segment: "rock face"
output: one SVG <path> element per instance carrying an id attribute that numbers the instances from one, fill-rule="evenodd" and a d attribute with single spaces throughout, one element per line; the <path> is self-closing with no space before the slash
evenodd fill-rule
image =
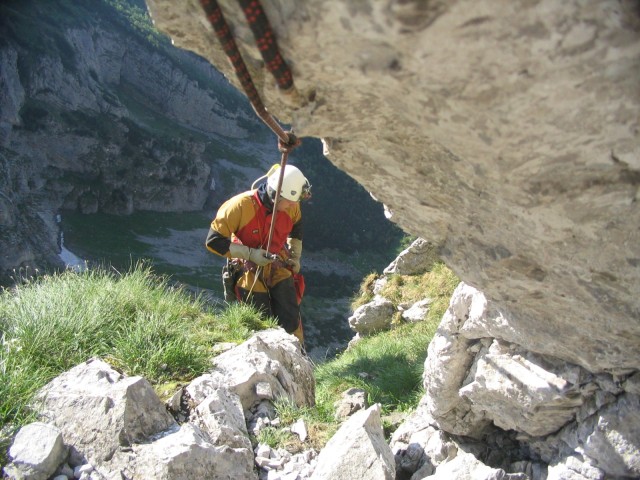
<path id="1" fill-rule="evenodd" d="M 347 420 L 327 444 L 318 457 L 318 464 L 310 480 L 344 480 L 360 478 L 364 480 L 393 480 L 395 476 L 395 464 L 393 455 L 385 440 L 381 425 L 380 406 L 376 404 L 368 409 L 356 413 Z"/>
<path id="2" fill-rule="evenodd" d="M 35 422 L 22 428 L 17 435 L 8 453 L 14 462 L 6 467 L 5 472 L 10 478 L 18 478 L 22 476 L 31 480 L 45 480 L 53 475 L 57 468 L 66 458 L 67 453 L 60 430 L 50 424 Z"/>
<path id="3" fill-rule="evenodd" d="M 388 267 L 384 269 L 384 274 L 388 274 L 411 275 L 421 273 L 430 270 L 433 265 L 438 259 L 434 246 L 422 238 L 418 238 L 406 249 L 401 252 L 398 256 Z"/>
<path id="4" fill-rule="evenodd" d="M 281 329 L 259 332 L 246 342 L 221 355 L 209 374 L 196 378 L 165 406 L 145 378 L 124 376 L 100 359 L 92 359 L 71 369 L 53 380 L 38 392 L 34 407 L 42 421 L 25 426 L 20 430 L 9 452 L 11 463 L 3 469 L 8 478 L 44 480 L 72 465 L 94 473 L 81 478 L 108 479 L 175 480 L 201 478 L 224 480 L 239 478 L 248 480 L 257 478 L 253 451 L 246 424 L 251 409 L 265 400 L 256 396 L 263 382 L 274 386 L 274 393 L 269 402 L 285 396 L 299 407 L 310 407 L 314 402 L 315 383 L 311 371 L 311 362 L 302 354 L 298 340 Z M 234 359 L 238 373 L 224 373 L 225 359 Z M 378 415 L 378 436 L 384 441 Z M 388 456 L 393 460 L 389 447 L 385 444 Z M 184 403 L 187 412 L 179 411 Z M 179 424 L 169 412 L 181 420 Z"/>
<path id="5" fill-rule="evenodd" d="M 352 316 L 348 318 L 349 326 L 359 334 L 371 334 L 388 329 L 391 323 L 395 309 L 391 301 L 377 295 L 372 301 L 359 307 L 354 311 Z"/>
<path id="6" fill-rule="evenodd" d="M 491 0 L 377 2 L 265 0 L 263 4 L 285 59 L 291 64 L 298 94 L 280 94 L 263 64 L 245 19 L 236 2 L 220 2 L 269 111 L 293 127 L 298 135 L 323 138 L 329 159 L 360 182 L 393 212 L 393 219 L 407 231 L 428 240 L 461 279 L 485 292 L 510 318 L 508 325 L 491 325 L 491 335 L 544 355 L 551 355 L 597 372 L 637 369 L 640 364 L 640 211 L 639 207 L 640 157 L 638 75 L 640 68 L 640 21 L 636 1 L 569 1 L 541 0 L 515 4 Z M 156 25 L 170 35 L 176 44 L 205 56 L 237 85 L 237 80 L 196 0 L 177 3 L 167 0 L 147 0 Z"/>
<path id="7" fill-rule="evenodd" d="M 260 333 L 241 345 L 214 358 L 214 366 L 210 374 L 204 375 L 193 381 L 187 389 L 192 399 L 199 401 L 224 385 L 240 397 L 243 409 L 247 410 L 264 399 L 271 400 L 285 396 L 298 405 L 310 406 L 315 404 L 315 382 L 311 363 L 301 360 L 300 345 L 282 341 L 282 330 L 273 330 Z"/>
<path id="8" fill-rule="evenodd" d="M 635 477 L 640 475 L 640 423 L 637 406 L 640 399 L 635 386 L 636 375 L 595 374 L 558 358 L 535 354 L 518 345 L 482 335 L 473 326 L 481 321 L 496 324 L 509 322 L 481 292 L 461 282 L 454 293 L 449 307 L 428 350 L 423 379 L 425 394 L 412 420 L 394 434 L 392 445 L 398 456 L 411 458 L 413 451 L 429 452 L 429 443 L 443 433 L 469 439 L 477 439 L 489 444 L 498 437 L 502 455 L 493 454 L 482 460 L 512 471 L 525 471 L 521 466 L 509 465 L 509 459 L 518 458 L 517 450 L 525 445 L 530 459 L 538 459 L 549 465 L 548 478 L 604 478 Z M 435 470 L 443 463 L 441 455 L 427 456 L 419 454 L 420 460 L 402 468 L 421 468 Z M 517 434 L 519 448 L 512 443 L 509 432 Z M 531 478 L 545 478 L 541 473 L 529 473 Z M 582 471 L 584 476 L 572 477 Z"/>
<path id="9" fill-rule="evenodd" d="M 481 292 L 461 282 L 453 293 L 449 305 L 428 348 L 423 373 L 424 394 L 417 409 L 393 434 L 391 446 L 395 456 L 397 479 L 447 478 L 528 479 L 532 480 L 634 478 L 640 475 L 640 433 L 638 371 L 629 370 L 625 373 L 596 373 L 555 356 L 534 353 L 521 345 L 491 335 L 494 328 L 509 329 L 510 318 Z M 357 328 L 375 319 L 381 327 L 393 328 L 394 308 L 388 313 L 372 307 L 390 302 L 381 286 L 391 282 L 388 276 L 381 276 L 372 287 L 375 296 L 367 311 L 361 310 Z M 421 242 L 416 241 L 385 270 L 390 276 L 401 258 L 413 258 L 418 266 L 430 255 L 425 251 L 420 259 Z M 402 313 L 406 322 L 417 320 L 403 315 L 429 302 L 425 298 Z M 367 332 L 356 329 L 355 342 Z"/>
<path id="10" fill-rule="evenodd" d="M 140 377 L 124 377 L 101 360 L 91 360 L 83 364 L 79 365 L 53 380 L 39 392 L 37 401 L 41 417 L 61 429 L 66 442 L 82 453 L 91 464 L 110 460 L 121 447 L 141 442 L 175 425 L 175 421 L 158 398 L 149 382 Z M 96 436 L 96 430 L 102 433 Z"/>
<path id="11" fill-rule="evenodd" d="M 147 42 L 105 2 L 101 2 L 89 13 L 81 3 L 70 7 L 54 0 L 50 5 L 25 6 L 5 1 L 1 7 L 0 84 L 0 284 L 9 284 L 5 279 L 14 268 L 60 266 L 56 214 L 62 209 L 91 213 L 128 214 L 138 210 L 169 211 L 200 210 L 211 197 L 214 184 L 221 198 L 237 189 L 233 180 L 225 179 L 225 143 L 248 137 L 250 129 L 260 124 L 238 94 L 211 65 L 191 53 L 173 49 L 173 56 Z M 69 8 L 73 11 L 62 24 L 51 18 L 57 8 Z M 34 29 L 39 29 L 39 36 L 27 34 Z"/>

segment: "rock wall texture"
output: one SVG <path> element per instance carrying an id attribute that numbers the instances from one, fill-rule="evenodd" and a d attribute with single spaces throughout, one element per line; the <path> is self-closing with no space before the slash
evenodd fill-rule
<path id="1" fill-rule="evenodd" d="M 54 216 L 63 208 L 89 214 L 97 212 L 128 214 L 138 210 L 169 211 L 199 210 L 212 197 L 215 184 L 221 198 L 238 189 L 222 167 L 212 168 L 213 162 L 224 162 L 226 143 L 245 138 L 259 123 L 242 98 L 209 63 L 189 52 L 156 48 L 129 27 L 119 24 L 117 15 L 101 2 L 93 7 L 100 12 L 90 17 L 83 9 L 85 5 L 54 2 L 48 5 L 27 5 L 11 1 L 0 5 L 0 216 L 0 285 L 11 284 L 7 280 L 13 269 L 61 266 L 58 228 Z M 74 15 L 62 14 L 64 21 L 56 20 L 56 9 L 72 8 Z"/>
<path id="2" fill-rule="evenodd" d="M 323 138 L 328 158 L 372 192 L 393 214 L 393 219 L 406 230 L 436 244 L 440 256 L 467 283 L 482 290 L 511 320 L 486 326 L 492 336 L 579 365 L 593 372 L 629 373 L 640 365 L 640 190 L 640 142 L 638 108 L 640 104 L 640 13 L 637 1 L 478 0 L 428 1 L 264 0 L 263 4 L 284 57 L 291 66 L 298 90 L 287 95 L 278 92 L 261 59 L 245 18 L 235 1 L 220 2 L 269 112 L 292 126 L 298 135 Z M 156 25 L 171 36 L 175 44 L 206 57 L 237 86 L 238 82 L 197 1 L 147 0 Z"/>
<path id="3" fill-rule="evenodd" d="M 501 478 L 515 480 L 568 480 L 636 478 L 640 475 L 640 417 L 638 388 L 640 373 L 636 371 L 629 374 L 593 373 L 577 365 L 550 355 L 539 355 L 520 345 L 492 337 L 491 325 L 508 325 L 511 321 L 481 292 L 462 281 L 452 293 L 449 305 L 427 350 L 423 374 L 424 394 L 417 407 L 393 433 L 390 443 L 396 462 L 396 480 L 419 479 Z M 349 346 L 370 334 L 372 324 L 377 331 L 393 328 L 392 320 L 401 312 L 403 319 L 414 322 L 425 320 L 432 300 L 427 296 L 410 306 L 386 297 L 385 285 L 393 279 L 389 275 L 407 275 L 408 260 L 412 259 L 413 274 L 422 274 L 416 267 L 422 264 L 422 271 L 430 270 L 428 244 L 417 238 L 385 271 L 371 286 L 372 300 L 355 311 L 348 323 L 356 333 Z"/>

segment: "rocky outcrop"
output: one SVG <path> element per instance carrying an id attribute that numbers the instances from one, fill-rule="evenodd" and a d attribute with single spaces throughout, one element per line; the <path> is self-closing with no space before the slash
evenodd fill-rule
<path id="1" fill-rule="evenodd" d="M 349 326 L 360 335 L 368 335 L 388 329 L 391 325 L 395 311 L 395 307 L 391 301 L 380 296 L 376 296 L 373 300 L 357 308 L 349 318 Z"/>
<path id="2" fill-rule="evenodd" d="M 92 464 L 109 461 L 121 447 L 143 442 L 149 438 L 174 426 L 175 422 L 155 393 L 149 382 L 140 377 L 126 377 L 113 369 L 103 361 L 93 360 L 80 365 L 63 374 L 48 384 L 40 391 L 36 400 L 38 410 L 42 418 L 61 429 L 66 443 L 78 451 Z M 96 436 L 96 431 L 102 432 Z"/>
<path id="3" fill-rule="evenodd" d="M 439 260 L 435 246 L 422 238 L 417 238 L 410 246 L 401 252 L 395 260 L 384 269 L 383 274 L 412 275 L 422 273 L 429 270 Z"/>
<path id="4" fill-rule="evenodd" d="M 360 478 L 366 480 L 393 480 L 395 476 L 395 463 L 393 455 L 384 438 L 381 426 L 380 405 L 375 405 L 365 410 L 357 412 L 349 418 L 327 444 L 318 457 L 318 464 L 310 480 L 344 480 Z"/>
<path id="5" fill-rule="evenodd" d="M 530 478 L 619 478 L 640 476 L 640 422 L 634 409 L 640 399 L 633 386 L 635 377 L 627 375 L 595 374 L 558 358 L 537 355 L 515 344 L 484 336 L 475 337 L 473 326 L 478 321 L 497 323 L 509 321 L 494 309 L 482 293 L 467 285 L 460 284 L 453 296 L 450 307 L 429 347 L 423 379 L 426 393 L 414 415 L 422 420 L 413 420 L 395 434 L 392 444 L 401 457 L 419 445 L 425 451 L 435 432 L 441 430 L 458 438 L 467 437 L 496 442 L 502 446 L 502 458 L 485 454 L 482 460 L 509 471 L 529 471 Z M 440 462 L 421 455 L 422 463 L 430 463 L 430 468 L 437 471 Z M 545 477 L 540 463 L 550 465 Z M 430 434 L 421 437 L 419 433 L 432 429 Z M 527 469 L 516 464 L 527 460 Z"/>
<path id="6" fill-rule="evenodd" d="M 222 479 L 237 478 L 257 478 L 252 445 L 246 425 L 259 405 L 285 397 L 299 407 L 310 407 L 314 402 L 314 383 L 310 361 L 302 354 L 299 342 L 281 329 L 256 333 L 249 341 L 216 357 L 211 372 L 195 379 L 176 394 L 166 406 L 158 397 L 149 383 L 141 377 L 128 377 L 116 371 L 101 359 L 92 359 L 59 376 L 41 389 L 34 404 L 41 421 L 24 427 L 16 437 L 9 453 L 12 463 L 3 470 L 12 479 L 47 479 L 57 471 L 84 468 L 88 479 L 159 479 L 172 480 L 200 478 Z M 224 366 L 230 360 L 236 366 L 234 373 Z M 268 397 L 261 395 L 267 388 L 269 384 L 272 395 Z"/>
<path id="7" fill-rule="evenodd" d="M 310 406 L 315 404 L 315 381 L 311 364 L 307 361 L 300 361 L 300 346 L 290 342 L 282 342 L 282 330 L 273 330 L 260 333 L 241 345 L 214 358 L 214 367 L 211 373 L 202 376 L 192 382 L 187 388 L 190 397 L 198 403 L 220 387 L 225 386 L 240 397 L 243 407 L 246 411 L 264 399 L 271 401 L 287 395 L 296 405 Z"/>
<path id="8" fill-rule="evenodd" d="M 455 451 L 471 453 L 492 468 L 531 473 L 531 478 L 596 478 L 637 476 L 637 378 L 640 367 L 640 284 L 638 226 L 639 143 L 637 81 L 640 21 L 634 0 L 536 1 L 515 4 L 486 0 L 384 2 L 331 0 L 309 2 L 263 1 L 284 55 L 293 68 L 298 94 L 280 95 L 266 71 L 236 2 L 221 2 L 268 110 L 292 125 L 298 135 L 323 138 L 329 158 L 382 200 L 405 230 L 433 242 L 439 254 L 461 279 L 484 293 L 463 287 L 435 338 L 425 368 L 427 394 L 411 429 L 393 446 L 400 456 L 411 450 L 419 479 L 448 464 Z M 196 0 L 177 3 L 166 0 L 148 0 L 156 22 L 179 45 L 201 54 L 238 84 Z M 456 471 L 468 469 L 463 457 Z M 9 104 L 22 98 L 17 90 Z M 529 461 L 518 451 L 525 446 Z"/>
<path id="9" fill-rule="evenodd" d="M 434 255 L 433 246 L 423 239 L 419 238 L 399 254 L 383 271 L 383 275 L 376 279 L 372 285 L 372 300 L 356 308 L 348 319 L 349 327 L 357 333 L 352 342 L 364 336 L 390 329 L 398 317 L 407 322 L 419 322 L 425 319 L 432 299 L 425 298 L 413 303 L 408 302 L 397 305 L 381 293 L 392 275 L 418 275 L 430 271 L 437 261 Z"/>
<path id="10" fill-rule="evenodd" d="M 491 331 L 509 329 L 512 320 L 481 292 L 461 282 L 454 292 L 447 310 L 427 351 L 423 376 L 424 395 L 417 410 L 395 432 L 390 443 L 395 455 L 397 479 L 448 478 L 499 478 L 541 480 L 560 479 L 601 479 L 634 478 L 640 475 L 640 429 L 638 383 L 639 373 L 631 371 L 622 374 L 594 372 L 555 356 L 537 354 L 520 345 L 491 335 Z M 388 273 L 376 280 L 373 289 L 375 296 L 366 309 L 358 308 L 350 320 L 356 332 L 355 341 L 368 332 L 360 327 L 375 323 L 381 328 L 394 328 L 395 308 L 385 311 L 378 306 L 392 303 L 384 297 L 383 287 L 395 273 Z M 423 243 L 417 241 L 398 257 L 415 258 L 416 265 L 422 263 L 418 253 Z M 418 302 L 402 314 L 428 303 L 426 299 Z M 385 271 L 390 272 L 399 263 L 397 258 Z"/>
<path id="11" fill-rule="evenodd" d="M 65 461 L 68 453 L 63 441 L 62 435 L 59 429 L 52 425 L 40 422 L 35 422 L 20 429 L 8 453 L 13 460 L 5 469 L 6 475 L 11 478 L 28 478 L 32 480 L 45 480 L 55 473 L 59 465 Z"/>
<path id="12" fill-rule="evenodd" d="M 635 375 L 616 375 L 590 372 L 579 366 L 554 357 L 535 354 L 518 345 L 482 335 L 473 327 L 479 322 L 508 324 L 509 319 L 500 313 L 482 293 L 462 282 L 453 295 L 450 306 L 429 346 L 423 378 L 426 393 L 412 419 L 395 433 L 391 443 L 395 453 L 403 458 L 417 451 L 419 460 L 404 467 L 412 473 L 421 468 L 437 472 L 444 459 L 429 457 L 430 445 L 441 431 L 459 447 L 469 450 L 462 438 L 474 438 L 484 443 L 484 453 L 478 454 L 477 447 L 471 448 L 483 462 L 507 472 L 527 472 L 532 479 L 589 478 L 624 478 L 640 476 L 640 424 L 636 408 L 640 401 L 635 385 Z"/>

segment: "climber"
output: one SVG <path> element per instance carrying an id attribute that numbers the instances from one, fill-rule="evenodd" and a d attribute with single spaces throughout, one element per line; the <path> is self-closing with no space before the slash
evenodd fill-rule
<path id="1" fill-rule="evenodd" d="M 222 204 L 211 224 L 206 241 L 206 247 L 209 251 L 228 258 L 227 264 L 223 269 L 223 281 L 225 276 L 232 278 L 233 297 L 240 301 L 253 304 L 266 314 L 276 317 L 279 325 L 299 339 L 304 348 L 302 325 L 299 306 L 304 288 L 304 281 L 299 272 L 302 250 L 303 229 L 300 201 L 309 198 L 311 185 L 300 170 L 292 165 L 285 165 L 280 194 L 276 208 L 275 223 L 267 252 L 273 208 L 280 174 L 280 165 L 274 165 L 266 175 L 257 179 L 249 191 L 236 195 Z"/>

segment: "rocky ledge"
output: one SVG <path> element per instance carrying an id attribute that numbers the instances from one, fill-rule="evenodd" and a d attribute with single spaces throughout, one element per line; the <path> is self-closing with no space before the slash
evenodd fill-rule
<path id="1" fill-rule="evenodd" d="M 625 374 L 597 373 L 556 357 L 539 355 L 523 346 L 486 333 L 496 326 L 507 328 L 511 321 L 482 292 L 462 282 L 457 288 L 427 352 L 423 377 L 424 394 L 416 410 L 399 425 L 388 442 L 385 438 L 378 405 L 369 406 L 365 391 L 350 388 L 336 407 L 336 416 L 343 424 L 320 453 L 310 448 L 296 454 L 252 443 L 250 438 L 266 426 L 280 427 L 273 402 L 282 397 L 302 407 L 314 405 L 315 383 L 311 361 L 302 354 L 297 339 L 280 329 L 265 331 L 213 358 L 211 370 L 177 391 L 164 405 L 145 379 L 123 376 L 98 358 L 89 361 L 58 377 L 42 389 L 34 406 L 41 420 L 20 430 L 9 452 L 13 462 L 4 469 L 9 478 L 47 479 L 55 475 L 61 480 L 75 469 L 80 479 L 104 479 L 185 480 L 194 478 L 284 480 L 422 479 L 599 480 L 640 478 L 640 374 L 630 371 Z M 375 300 L 357 310 L 348 322 L 357 334 L 354 340 L 391 327 L 397 307 L 378 293 L 390 275 L 419 274 L 434 264 L 428 243 L 419 238 L 386 269 L 387 273 L 374 286 Z M 405 321 L 423 321 L 431 299 L 400 307 Z M 302 418 L 289 428 L 304 443 L 308 435 Z"/>

